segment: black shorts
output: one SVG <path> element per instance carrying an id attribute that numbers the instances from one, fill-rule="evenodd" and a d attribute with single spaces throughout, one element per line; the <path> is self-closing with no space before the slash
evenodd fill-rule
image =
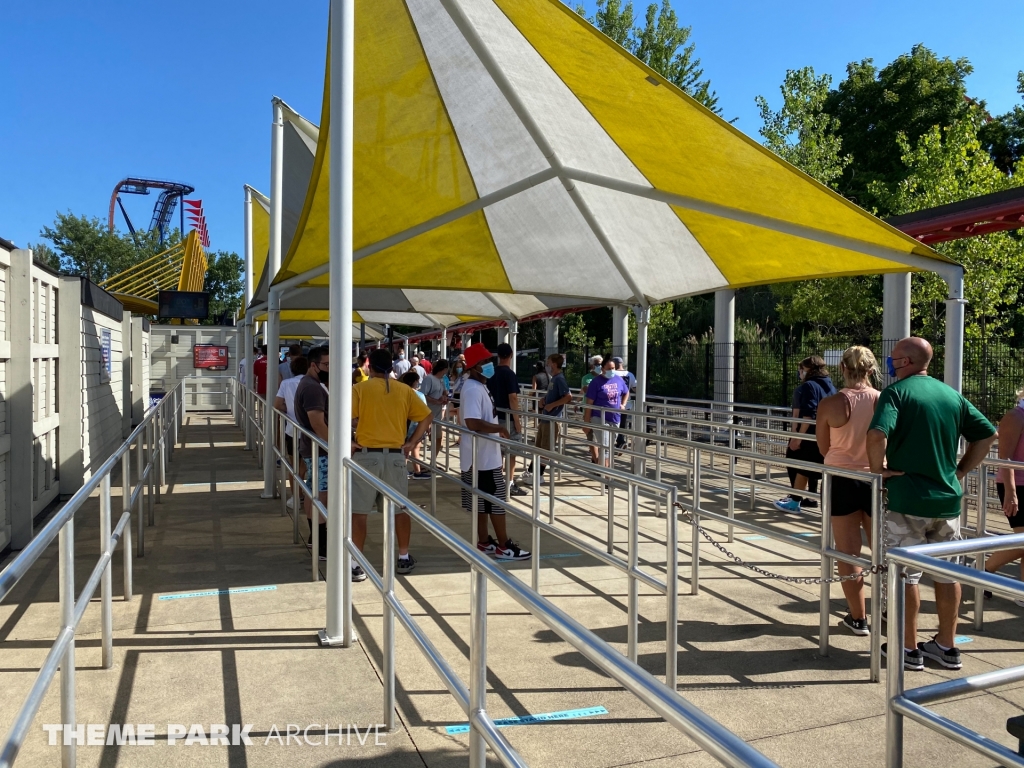
<path id="1" fill-rule="evenodd" d="M 831 476 L 831 503 L 830 512 L 833 517 L 850 515 L 859 511 L 871 515 L 871 484 L 867 482 L 839 476 Z"/>
<path id="2" fill-rule="evenodd" d="M 503 472 L 503 468 L 477 471 L 477 489 L 503 501 L 507 500 L 506 491 L 506 483 Z M 505 509 L 482 497 L 478 497 L 477 512 L 496 515 L 505 515 Z M 461 493 L 462 506 L 467 512 L 472 512 L 473 492 L 466 488 L 462 488 Z M 464 484 L 472 486 L 472 470 L 461 472 L 461 479 Z"/>
<path id="3" fill-rule="evenodd" d="M 1011 517 L 1007 518 L 1008 523 L 1013 529 L 1024 527 L 1024 512 L 1020 511 L 1022 507 L 1018 506 L 1018 513 Z M 1004 501 L 1005 493 L 1005 488 L 1003 483 L 997 483 L 997 491 L 1001 505 Z M 1017 485 L 1016 488 L 1019 502 L 1024 501 L 1024 486 Z"/>
<path id="4" fill-rule="evenodd" d="M 294 456 L 294 443 L 293 436 L 289 435 L 285 435 L 285 447 L 286 453 L 289 458 L 289 463 L 291 460 Z"/>

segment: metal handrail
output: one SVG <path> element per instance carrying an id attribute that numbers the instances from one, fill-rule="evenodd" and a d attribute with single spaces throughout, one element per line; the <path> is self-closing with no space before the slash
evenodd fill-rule
<path id="1" fill-rule="evenodd" d="M 159 503 L 160 485 L 165 483 L 166 463 L 175 441 L 181 413 L 183 384 L 179 382 L 157 405 L 149 409 L 138 426 L 0 574 L 0 602 L 5 598 L 38 560 L 55 538 L 59 538 L 60 630 L 41 668 L 0 749 L 0 768 L 11 768 L 45 694 L 60 667 L 61 671 L 61 723 L 75 724 L 75 632 L 97 587 L 101 589 L 101 652 L 103 669 L 113 667 L 112 560 L 117 543 L 123 540 L 124 600 L 129 601 L 132 595 L 131 516 L 134 505 L 138 502 L 138 558 L 144 555 L 143 497 L 148 496 L 149 525 L 154 524 L 153 500 Z M 100 532 L 103 549 L 79 597 L 75 600 L 74 522 L 76 514 L 98 488 L 100 492 Z M 122 514 L 112 531 L 111 474 L 119 463 L 122 471 Z M 77 743 L 73 737 L 62 745 L 62 768 L 74 768 Z M 131 476 L 131 456 L 134 444 L 138 461 L 134 491 Z"/>
<path id="2" fill-rule="evenodd" d="M 467 715 L 470 727 L 470 762 L 473 767 L 484 765 L 485 744 L 492 748 L 504 767 L 521 768 L 527 764 L 497 729 L 486 708 L 487 582 L 491 582 L 612 678 L 725 766 L 773 766 L 765 756 L 630 660 L 625 657 L 543 597 L 500 569 L 455 533 L 347 457 L 343 461 L 350 489 L 355 477 L 371 486 L 385 498 L 384 531 L 384 573 L 379 575 L 355 545 L 347 530 L 343 540 L 346 550 L 371 577 L 370 581 L 384 600 L 384 719 L 389 728 L 395 727 L 395 667 L 394 622 L 396 616 Z M 419 627 L 395 593 L 395 509 L 396 505 L 470 566 L 473 579 L 471 584 L 470 681 L 468 688 Z"/>
<path id="3" fill-rule="evenodd" d="M 905 603 L 904 566 L 910 566 L 928 573 L 952 579 L 980 591 L 987 589 L 1010 598 L 1024 599 L 1024 582 L 940 559 L 973 554 L 982 559 L 985 552 L 1024 548 L 1024 533 L 1002 536 L 944 542 L 888 550 L 888 620 L 886 756 L 888 768 L 903 768 L 903 719 L 907 717 L 1005 766 L 1024 766 L 1024 757 L 961 724 L 927 709 L 925 705 L 963 694 L 1024 680 L 1024 665 L 953 680 L 946 680 L 909 691 L 905 691 L 903 656 Z"/>

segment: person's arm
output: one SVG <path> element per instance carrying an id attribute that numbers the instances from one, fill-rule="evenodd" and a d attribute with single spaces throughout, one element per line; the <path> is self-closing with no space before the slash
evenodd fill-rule
<path id="1" fill-rule="evenodd" d="M 1022 430 L 1021 419 L 1016 416 L 1015 409 L 1004 415 L 998 426 L 999 445 L 998 450 L 999 459 L 1007 460 L 1011 459 L 1015 448 L 1018 444 Z M 1005 486 L 1003 509 L 1004 513 L 1008 518 L 1016 515 L 1019 509 L 1014 470 L 1009 467 L 1000 467 L 999 474 Z"/>
<path id="2" fill-rule="evenodd" d="M 423 438 L 430 426 L 433 420 L 433 414 L 431 413 L 418 423 L 412 435 L 403 447 L 403 453 L 408 458 Z"/>
<path id="3" fill-rule="evenodd" d="M 328 427 L 324 411 L 320 410 L 307 410 L 307 417 L 314 433 L 325 442 L 328 441 Z"/>
<path id="4" fill-rule="evenodd" d="M 829 416 L 835 404 L 831 401 L 832 397 L 824 399 L 819 407 L 816 418 L 816 440 L 819 451 L 823 457 L 828 454 L 830 446 L 830 431 Z"/>
<path id="5" fill-rule="evenodd" d="M 590 422 L 592 412 L 591 408 L 587 407 L 584 411 L 584 423 L 589 424 Z M 594 404 L 594 399 L 586 396 L 585 401 L 586 405 L 589 406 Z"/>
<path id="6" fill-rule="evenodd" d="M 465 418 L 465 426 L 472 431 L 483 434 L 497 434 L 503 438 L 508 439 L 509 435 L 508 431 L 504 427 L 499 424 L 493 424 L 482 419 L 470 418 Z"/>
<path id="7" fill-rule="evenodd" d="M 868 429 L 866 441 L 870 471 L 885 478 L 903 475 L 902 471 L 892 470 L 884 467 L 887 444 L 887 436 L 882 430 L 874 429 Z"/>
<path id="8" fill-rule="evenodd" d="M 998 433 L 994 432 L 990 436 L 976 441 L 968 443 L 963 456 L 957 466 L 956 472 L 958 479 L 963 479 L 965 475 L 977 467 L 988 454 L 992 445 L 997 438 Z M 1005 490 L 1009 491 L 1009 487 Z"/>
<path id="9" fill-rule="evenodd" d="M 571 393 L 567 393 L 566 395 L 542 406 L 545 412 L 550 412 L 559 407 L 568 404 L 572 401 L 572 397 Z"/>
<path id="10" fill-rule="evenodd" d="M 510 409 L 512 412 L 512 417 L 514 428 L 517 433 L 522 433 L 521 423 L 519 413 L 519 408 L 518 393 L 509 393 L 509 399 Z"/>
<path id="11" fill-rule="evenodd" d="M 275 409 L 283 413 L 287 413 L 287 408 L 285 399 L 279 395 L 275 397 L 274 405 Z"/>
<path id="12" fill-rule="evenodd" d="M 789 448 L 792 450 L 798 450 L 803 441 L 793 437 L 789 442 Z M 793 432 L 803 433 L 807 431 L 808 425 L 800 424 L 793 425 Z M 800 418 L 800 408 L 792 408 L 792 414 L 793 418 Z"/>

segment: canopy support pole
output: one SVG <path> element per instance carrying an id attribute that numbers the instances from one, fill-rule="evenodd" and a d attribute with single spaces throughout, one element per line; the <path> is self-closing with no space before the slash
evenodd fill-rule
<path id="1" fill-rule="evenodd" d="M 629 325 L 628 321 L 629 309 L 625 306 L 617 305 L 612 307 L 612 355 L 621 357 L 623 360 L 624 367 L 628 368 L 629 360 L 629 352 L 628 335 Z"/>
<path id="2" fill-rule="evenodd" d="M 250 186 L 244 185 L 244 257 L 245 267 L 244 290 L 244 307 L 248 307 L 252 300 L 253 288 L 253 255 L 252 232 L 252 194 Z"/>
<path id="3" fill-rule="evenodd" d="M 961 267 L 956 273 L 945 277 L 949 293 L 946 303 L 945 345 L 944 366 L 944 382 L 958 392 L 962 392 L 965 306 L 967 302 L 963 297 L 963 271 Z"/>
<path id="4" fill-rule="evenodd" d="M 355 0 L 330 0 L 330 39 L 331 43 L 329 135 L 330 147 L 329 268 L 330 290 L 330 334 L 332 346 L 344 353 L 351 349 L 353 332 L 353 188 L 354 54 Z M 348 361 L 337 355 L 340 386 L 335 386 L 329 401 L 328 502 L 328 556 L 326 628 L 319 633 L 320 644 L 350 646 L 353 641 L 352 613 L 351 555 L 345 543 L 351 538 L 351 517 L 350 496 L 343 460 L 351 454 L 352 412 L 352 388 L 347 385 Z"/>
<path id="5" fill-rule="evenodd" d="M 253 337 L 253 319 L 248 311 L 244 319 L 244 348 L 245 352 L 243 373 L 246 387 L 253 387 L 254 342 Z M 253 451 L 253 444 L 251 402 L 246 397 L 245 402 L 245 426 L 244 430 L 245 436 L 245 450 Z"/>
<path id="6" fill-rule="evenodd" d="M 448 359 L 447 334 L 447 328 L 446 326 L 441 329 L 440 345 L 441 347 L 441 359 Z"/>
<path id="7" fill-rule="evenodd" d="M 517 372 L 517 340 L 519 329 L 519 321 L 515 319 L 508 320 L 509 343 L 512 349 L 512 356 L 510 366 L 513 372 Z"/>
<path id="8" fill-rule="evenodd" d="M 275 470 L 276 458 L 273 449 L 277 442 L 274 433 L 274 404 L 278 382 L 280 310 L 280 291 L 271 290 L 268 297 L 268 319 L 265 337 L 267 352 L 266 393 L 263 425 L 264 431 L 264 488 L 260 498 L 274 498 L 276 494 Z M 273 114 L 271 152 L 270 241 L 267 266 L 268 282 L 272 281 L 280 269 L 283 209 L 283 144 L 284 132 L 283 103 L 276 97 L 272 100 Z"/>
<path id="9" fill-rule="evenodd" d="M 891 352 L 892 346 L 899 340 L 910 336 L 911 273 L 888 273 L 883 276 L 883 291 L 882 356 L 888 356 Z M 883 372 L 885 385 L 892 384 L 896 380 Z"/>
<path id="10" fill-rule="evenodd" d="M 650 308 L 637 306 L 633 308 L 637 323 L 636 391 L 634 409 L 634 430 L 646 434 L 647 430 L 646 410 L 648 346 L 648 329 L 650 317 Z M 637 457 L 634 461 L 634 474 L 642 475 L 645 473 L 644 460 Z M 645 445 L 633 446 L 634 451 L 639 450 L 646 450 Z"/>
<path id="11" fill-rule="evenodd" d="M 722 289 L 715 291 L 714 339 L 714 400 L 718 403 L 724 404 L 723 410 L 730 411 L 734 398 L 735 360 L 735 289 Z M 727 415 L 718 420 L 729 422 Z"/>
<path id="12" fill-rule="evenodd" d="M 365 323 L 360 322 L 360 337 L 359 350 L 360 354 L 365 353 L 366 337 L 366 327 Z"/>
<path id="13" fill-rule="evenodd" d="M 550 355 L 558 352 L 559 340 L 559 318 L 548 318 L 544 320 L 545 326 L 545 358 Z"/>

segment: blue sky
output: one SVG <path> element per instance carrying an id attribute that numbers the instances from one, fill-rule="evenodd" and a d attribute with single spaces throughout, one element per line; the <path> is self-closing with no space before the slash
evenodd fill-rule
<path id="1" fill-rule="evenodd" d="M 111 191 L 118 180 L 129 175 L 192 183 L 205 206 L 213 248 L 242 251 L 242 183 L 249 183 L 264 191 L 269 187 L 270 97 L 277 94 L 314 121 L 319 121 L 327 21 L 327 0 L 187 3 L 183 6 L 124 0 L 95 0 L 90 2 L 44 1 L 0 3 L 0 29 L 4 30 L 4 54 L 0 59 L 0 102 L 5 105 L 0 127 L 0 235 L 22 246 L 37 241 L 40 227 L 51 223 L 57 210 L 106 218 Z M 871 57 L 881 66 L 920 41 L 942 55 L 968 57 L 976 69 L 969 82 L 972 95 L 986 100 L 993 114 L 1005 113 L 1018 99 L 1015 75 L 1024 65 L 1019 23 L 1011 22 L 1010 3 L 975 0 L 966 12 L 962 0 L 860 0 L 856 4 L 821 0 L 792 0 L 784 4 L 735 0 L 701 3 L 672 0 L 682 21 L 693 26 L 693 40 L 727 118 L 738 117 L 737 127 L 755 137 L 759 123 L 754 97 L 763 93 L 775 104 L 785 70 L 808 65 L 841 79 L 847 62 Z M 135 225 L 147 226 L 155 197 L 125 197 Z"/>

